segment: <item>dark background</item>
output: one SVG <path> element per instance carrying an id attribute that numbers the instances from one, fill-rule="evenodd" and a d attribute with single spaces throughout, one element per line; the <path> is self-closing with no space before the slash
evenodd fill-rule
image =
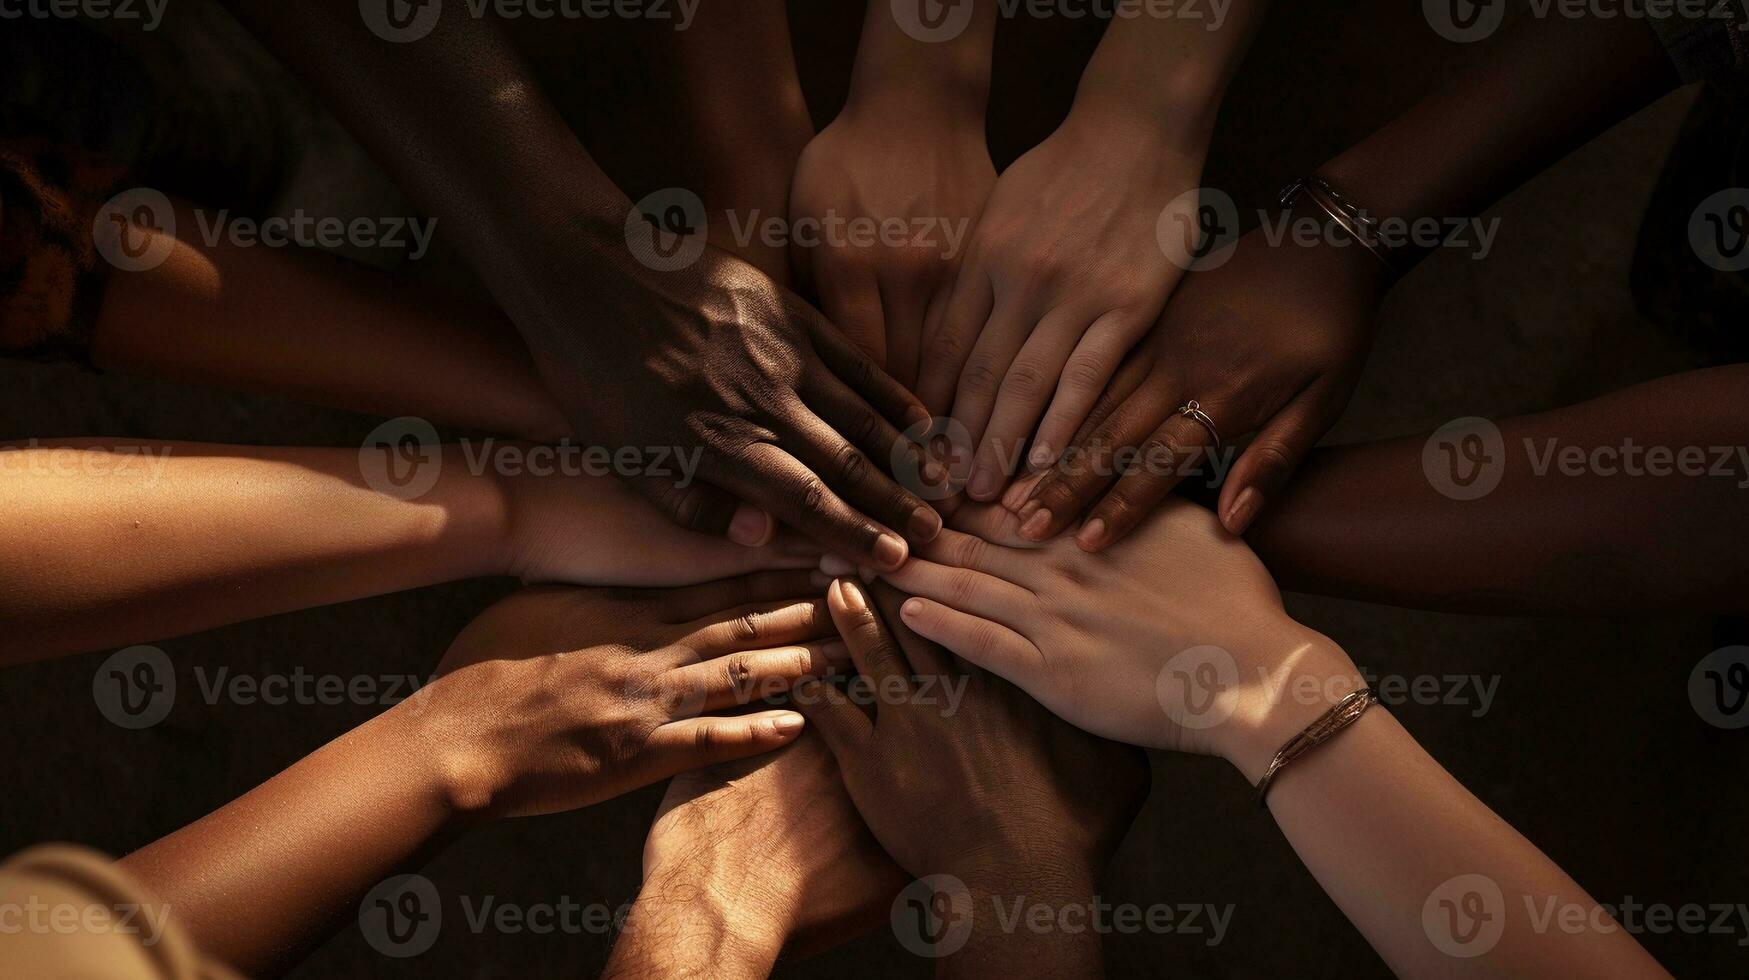
<path id="1" fill-rule="evenodd" d="M 1730 638 L 1724 626 L 1702 617 L 1589 622 L 1458 617 L 1290 595 L 1292 613 L 1343 643 L 1362 667 L 1400 675 L 1478 674 L 1501 678 L 1492 711 L 1477 719 L 1466 706 L 1405 704 L 1392 709 L 1437 759 L 1602 902 L 1749 902 L 1749 848 L 1744 838 L 1746 735 L 1709 728 L 1690 708 L 1685 687 L 1695 661 Z M 1453 417 L 1533 412 L 1715 360 L 1637 314 L 1626 283 L 1643 209 L 1695 92 L 1685 89 L 1646 110 L 1519 190 L 1496 208 L 1502 234 L 1487 262 L 1437 254 L 1392 294 L 1370 366 L 1333 443 L 1429 431 Z M 89 691 L 103 652 L 0 672 L 0 854 L 46 840 L 75 841 L 123 854 L 213 810 L 370 715 L 372 708 L 209 705 L 188 697 L 155 729 L 127 732 L 102 720 Z M 1233 771 L 1212 759 L 1155 755 L 1153 795 L 1109 872 L 1105 896 L 1115 902 L 1233 905 L 1225 941 L 1178 934 L 1110 937 L 1105 947 L 1113 976 L 1386 976 L 1382 964 L 1324 895 Z M 1409 0 L 1277 5 L 1229 96 L 1204 182 L 1230 191 L 1246 212 L 1451 76 L 1471 51 L 1438 39 Z M 584 812 L 489 826 L 454 844 L 425 870 L 445 896 L 445 930 L 434 949 L 408 962 L 379 957 L 349 923 L 295 975 L 507 977 L 597 973 L 611 942 L 606 936 L 468 934 L 457 895 L 511 902 L 626 902 L 636 893 L 642 836 L 662 792 L 657 786 Z M 265 208 L 388 215 L 396 197 L 360 153 L 266 63 L 198 4 L 174 4 L 160 42 L 184 51 L 188 84 L 104 94 L 129 111 L 200 120 L 237 112 L 234 91 L 270 96 L 210 138 L 231 155 L 271 145 L 268 167 L 184 167 L 192 196 L 262 192 Z M 376 420 L 290 404 L 60 366 L 0 362 L 0 438 L 100 435 L 239 443 L 356 445 Z M 262 673 L 426 673 L 464 623 L 512 583 L 468 582 L 289 615 L 161 643 L 178 666 L 179 687 L 194 689 L 194 667 Z M 999 167 L 1048 134 L 1067 109 L 1100 23 L 1017 19 L 1001 25 L 988 129 Z M 602 108 L 647 98 L 661 67 L 613 63 L 612 27 L 518 27 L 556 99 L 592 140 L 640 141 L 660 151 L 664 117 Z M 817 126 L 828 122 L 844 98 L 862 4 L 793 2 L 795 46 Z M 1648 949 L 1678 976 L 1743 975 L 1749 967 L 1749 935 L 1642 935 Z M 821 957 L 780 967 L 780 976 L 929 975 L 883 930 Z M 619 177 L 633 198 L 662 185 L 658 167 Z M 104 79 L 114 65 L 100 58 L 84 80 Z"/>

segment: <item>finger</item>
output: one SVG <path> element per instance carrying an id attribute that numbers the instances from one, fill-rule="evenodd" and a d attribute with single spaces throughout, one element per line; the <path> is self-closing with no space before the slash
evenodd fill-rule
<path id="1" fill-rule="evenodd" d="M 947 302 L 942 308 L 938 323 L 926 327 L 927 334 L 918 379 L 918 395 L 933 416 L 946 416 L 949 412 L 963 368 L 985 326 L 995 302 L 992 284 L 973 258 L 957 277 Z"/>
<path id="2" fill-rule="evenodd" d="M 1002 509 L 1017 513 L 1032 496 L 1036 488 L 1048 473 L 1048 469 L 1024 477 L 1015 481 L 1004 493 L 1000 503 Z"/>
<path id="3" fill-rule="evenodd" d="M 875 364 L 884 366 L 889 362 L 881 297 L 875 278 L 847 269 L 822 269 L 816 279 L 822 310 L 834 326 Z"/>
<path id="4" fill-rule="evenodd" d="M 943 525 L 940 515 L 917 495 L 888 476 L 888 472 L 924 473 L 923 448 L 906 438 L 833 377 L 811 380 L 803 396 L 808 406 L 818 411 L 818 419 L 803 419 L 797 428 L 798 446 L 794 454 L 826 479 L 827 484 L 864 512 L 892 527 L 902 528 L 907 539 L 916 545 L 933 539 Z"/>
<path id="5" fill-rule="evenodd" d="M 901 608 L 908 595 L 883 581 L 877 581 L 868 588 L 882 620 L 891 630 L 906 658 L 914 677 L 948 677 L 954 674 L 951 656 L 940 646 L 916 634 L 902 619 Z"/>
<path id="6" fill-rule="evenodd" d="M 873 734 L 873 723 L 865 710 L 854 703 L 833 684 L 816 680 L 804 680 L 795 686 L 791 693 L 791 705 L 804 715 L 846 771 L 859 762 L 861 745 Z"/>
<path id="7" fill-rule="evenodd" d="M 863 584 L 852 578 L 839 578 L 828 592 L 827 603 L 839 631 L 859 672 L 879 690 L 886 690 L 889 684 L 908 690 L 911 686 L 910 665 L 891 632 L 879 617 Z"/>
<path id="8" fill-rule="evenodd" d="M 914 558 L 898 570 L 881 574 L 883 579 L 904 592 L 929 598 L 982 617 L 1015 626 L 1029 619 L 1031 611 L 1037 606 L 1037 597 L 1028 589 L 997 577 L 967 568 L 955 568 L 919 558 Z"/>
<path id="9" fill-rule="evenodd" d="M 1023 551 L 996 544 L 978 535 L 946 529 L 935 541 L 917 550 L 914 555 L 940 565 L 978 571 L 1006 581 L 1027 585 L 1037 579 L 1041 565 Z"/>
<path id="10" fill-rule="evenodd" d="M 683 486 L 672 479 L 650 475 L 627 478 L 631 486 L 648 499 L 677 525 L 697 532 L 715 536 L 726 536 L 740 544 L 757 547 L 769 540 L 770 534 L 759 519 L 764 515 L 755 508 L 746 508 L 730 493 L 705 483 L 695 481 Z"/>
<path id="11" fill-rule="evenodd" d="M 1031 693 L 1043 681 L 1045 667 L 1042 653 L 1026 638 L 1003 625 L 960 611 L 922 597 L 911 597 L 902 605 L 901 614 L 904 622 L 920 635 L 941 645 L 969 663 L 998 675 Z"/>
<path id="12" fill-rule="evenodd" d="M 1000 385 L 1009 367 L 1038 322 L 1036 312 L 1014 300 L 1004 298 L 998 302 L 961 371 L 953 402 L 952 417 L 964 426 L 975 444 L 981 442 L 992 412 Z"/>
<path id="13" fill-rule="evenodd" d="M 1122 311 L 1114 311 L 1103 316 L 1093 324 L 1068 356 L 1029 455 L 1028 464 L 1035 469 L 1043 469 L 1055 462 L 1063 447 L 1068 446 L 1117 371 L 1126 353 L 1145 331 L 1147 324 Z"/>
<path id="14" fill-rule="evenodd" d="M 809 310 L 803 315 L 817 354 L 824 366 L 898 429 L 927 424 L 930 414 L 913 394 L 889 375 L 865 353 L 835 328 Z"/>
<path id="15" fill-rule="evenodd" d="M 681 624 L 699 620 L 711 614 L 753 604 L 812 597 L 819 591 L 810 581 L 811 572 L 803 569 L 757 572 L 676 589 L 633 589 L 615 590 L 616 597 L 637 601 L 655 601 L 661 605 L 667 622 Z"/>
<path id="16" fill-rule="evenodd" d="M 1322 391 L 1309 388 L 1300 394 L 1268 422 L 1235 463 L 1222 489 L 1217 510 L 1225 527 L 1232 534 L 1241 535 L 1248 529 L 1266 504 L 1281 491 L 1305 457 L 1329 428 L 1340 409 L 1329 410 Z"/>
<path id="17" fill-rule="evenodd" d="M 1021 453 L 1062 373 L 1063 366 L 1086 329 L 1088 318 L 1078 312 L 1058 310 L 1046 316 L 1026 339 L 1006 371 L 997 394 L 992 413 L 979 445 L 976 466 L 967 490 L 973 498 L 984 502 L 995 498 L 1023 469 Z"/>
<path id="18" fill-rule="evenodd" d="M 1134 460 L 1126 472 L 1091 512 L 1076 536 L 1076 544 L 1085 551 L 1096 552 L 1124 538 L 1195 468 L 1200 466 L 1214 440 L 1207 429 L 1194 419 L 1174 413 L 1139 447 Z M 1206 408 L 1210 415 L 1216 417 L 1217 408 Z"/>
<path id="19" fill-rule="evenodd" d="M 852 666 L 848 649 L 840 639 L 784 647 L 739 652 L 677 667 L 664 676 L 663 687 L 671 718 L 690 717 L 704 711 L 719 711 L 732 707 L 747 705 L 788 692 L 804 677 L 823 677 Z"/>
<path id="20" fill-rule="evenodd" d="M 1039 542 L 1055 536 L 1076 520 L 1118 478 L 1118 465 L 1136 454 L 1133 449 L 1149 436 L 1166 416 L 1171 395 L 1159 385 L 1139 386 L 1133 395 L 1112 411 L 1086 439 L 1079 438 L 1061 457 L 1019 512 L 1022 536 Z"/>
<path id="21" fill-rule="evenodd" d="M 698 623 L 685 635 L 675 642 L 677 646 L 693 651 L 700 657 L 709 658 L 732 652 L 758 649 L 801 642 L 830 636 L 834 628 L 832 619 L 823 601 L 816 599 L 753 604 L 722 611 Z"/>
<path id="22" fill-rule="evenodd" d="M 714 477 L 736 493 L 835 552 L 878 568 L 898 567 L 909 553 L 905 539 L 842 500 L 812 469 L 773 444 L 757 443 L 746 448 L 732 470 L 726 468 Z"/>
<path id="23" fill-rule="evenodd" d="M 713 717 L 692 718 L 669 722 L 656 728 L 646 741 L 640 757 L 649 783 L 653 783 L 685 771 L 769 752 L 792 742 L 800 735 L 806 723 L 802 714 L 787 710 L 775 710 L 727 718 Z"/>

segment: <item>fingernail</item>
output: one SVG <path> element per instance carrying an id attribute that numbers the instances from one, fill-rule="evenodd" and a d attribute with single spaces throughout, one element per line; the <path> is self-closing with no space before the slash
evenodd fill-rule
<path id="1" fill-rule="evenodd" d="M 852 611 L 859 612 L 865 611 L 867 607 L 864 598 L 862 587 L 855 585 L 851 579 L 840 579 L 838 585 L 841 601 L 846 608 Z"/>
<path id="2" fill-rule="evenodd" d="M 769 517 L 760 509 L 748 504 L 741 504 L 734 513 L 728 528 L 728 538 L 735 543 L 751 547 L 764 543 L 769 527 Z"/>
<path id="3" fill-rule="evenodd" d="M 891 534 L 881 534 L 875 543 L 873 549 L 873 556 L 876 560 L 878 567 L 888 570 L 896 569 L 905 561 L 908 551 L 906 543 L 900 538 Z"/>
<path id="4" fill-rule="evenodd" d="M 922 425 L 926 426 L 933 422 L 933 417 L 927 409 L 920 405 L 914 405 L 904 414 L 904 424 L 900 427 L 907 430 L 915 426 Z"/>
<path id="5" fill-rule="evenodd" d="M 778 734 L 783 735 L 793 734 L 803 728 L 805 723 L 804 718 L 798 714 L 788 714 L 777 717 L 773 722 L 773 727 Z"/>
<path id="6" fill-rule="evenodd" d="M 986 465 L 980 464 L 974 473 L 967 492 L 974 498 L 980 500 L 986 500 L 998 490 L 999 477 L 995 470 Z"/>
<path id="7" fill-rule="evenodd" d="M 1264 502 L 1262 494 L 1254 487 L 1247 487 L 1239 495 L 1230 509 L 1225 523 L 1228 530 L 1235 535 L 1243 535 L 1260 511 Z"/>
<path id="8" fill-rule="evenodd" d="M 1032 466 L 1041 469 L 1049 465 L 1053 457 L 1052 449 L 1044 443 L 1038 443 L 1032 450 L 1029 459 Z"/>
<path id="9" fill-rule="evenodd" d="M 919 618 L 923 615 L 924 607 L 923 600 L 916 598 L 909 598 L 901 605 L 901 617 L 908 621 Z"/>
<path id="10" fill-rule="evenodd" d="M 939 533 L 942 527 L 942 519 L 933 509 L 927 506 L 920 506 L 912 513 L 909 524 L 909 531 L 913 539 L 925 542 L 933 540 Z"/>
<path id="11" fill-rule="evenodd" d="M 947 469 L 938 460 L 930 459 L 923 464 L 922 474 L 926 482 L 932 485 L 945 483 L 949 476 Z"/>
<path id="12" fill-rule="evenodd" d="M 1036 541 L 1043 540 L 1052 517 L 1051 512 L 1047 509 L 1039 508 L 1033 512 L 1031 516 L 1025 520 L 1021 527 L 1020 532 L 1023 537 Z"/>
<path id="13" fill-rule="evenodd" d="M 1077 544 L 1085 550 L 1095 550 L 1103 544 L 1106 532 L 1106 523 L 1100 518 L 1096 517 L 1085 523 L 1076 536 Z"/>

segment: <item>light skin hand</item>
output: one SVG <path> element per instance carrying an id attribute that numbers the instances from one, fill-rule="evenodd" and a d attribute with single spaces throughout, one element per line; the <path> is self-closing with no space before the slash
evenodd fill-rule
<path id="1" fill-rule="evenodd" d="M 1074 450 L 1060 458 L 1020 507 L 1023 535 L 1038 542 L 1056 536 L 1087 512 L 1075 541 L 1092 552 L 1124 539 L 1190 472 L 1207 471 L 1215 439 L 1200 422 L 1177 411 L 1195 399 L 1227 446 L 1253 430 L 1258 432 L 1230 471 L 1218 507 L 1226 528 L 1241 532 L 1346 406 L 1371 347 L 1374 312 L 1388 284 L 1384 267 L 1357 245 L 1270 243 L 1265 227 L 1240 238 L 1226 263 L 1188 276 L 1149 335 L 1124 364 L 1076 438 Z"/>
<path id="2" fill-rule="evenodd" d="M 968 947 L 942 960 L 942 976 L 992 975 L 1032 962 L 1025 972 L 1082 975 L 1098 970 L 1097 937 L 1001 935 L 984 903 L 996 896 L 1024 894 L 1084 903 L 1092 894 L 1094 879 L 1121 840 L 1146 793 L 1146 761 L 1139 752 L 1075 731 L 1011 684 L 957 659 L 905 628 L 896 615 L 905 595 L 885 585 L 838 579 L 827 596 L 831 613 L 875 702 L 874 717 L 836 686 L 810 681 L 797 686 L 792 699 L 836 756 L 851 798 L 881 844 L 911 876 L 950 875 L 964 882 L 976 906 Z M 962 691 L 956 706 L 944 692 L 952 686 Z"/>

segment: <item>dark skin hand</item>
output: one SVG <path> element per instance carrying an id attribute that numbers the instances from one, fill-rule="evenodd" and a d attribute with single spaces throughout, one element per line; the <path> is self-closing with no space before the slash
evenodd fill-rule
<path id="1" fill-rule="evenodd" d="M 931 540 L 941 521 L 926 504 L 886 476 L 896 461 L 919 452 L 899 431 L 928 417 L 920 404 L 805 303 L 750 265 L 711 247 L 676 269 L 654 263 L 639 236 L 668 247 L 596 165 L 536 86 L 526 67 L 490 19 L 474 20 L 463 4 L 445 4 L 422 37 L 395 44 L 371 32 L 354 0 L 313 0 L 293 6 L 269 0 L 231 0 L 241 19 L 309 82 L 416 202 L 433 214 L 512 320 L 577 440 L 617 450 L 702 452 L 700 481 L 682 485 L 669 476 L 642 474 L 627 478 L 676 522 L 751 545 L 774 533 L 773 517 L 810 535 L 827 548 L 886 569 L 899 565 L 911 544 Z"/>
<path id="2" fill-rule="evenodd" d="M 1073 935 L 1003 930 L 993 904 L 1025 895 L 1028 902 L 1087 903 L 1094 894 L 1096 877 L 1116 849 L 1147 793 L 1147 761 L 1142 751 L 1088 735 L 1054 716 L 1013 685 L 967 664 L 910 631 L 898 617 L 905 595 L 881 582 L 871 586 L 843 577 L 831 586 L 827 604 L 861 676 L 877 694 L 873 714 L 830 683 L 805 682 L 794 689 L 792 705 L 803 712 L 836 756 L 851 798 L 884 848 L 912 876 L 950 875 L 964 885 L 949 896 L 955 924 L 971 920 L 962 948 L 942 958 L 938 976 L 1094 976 L 1100 973 L 1099 938 L 1091 930 Z M 954 707 L 943 686 L 964 684 L 962 698 Z"/>

